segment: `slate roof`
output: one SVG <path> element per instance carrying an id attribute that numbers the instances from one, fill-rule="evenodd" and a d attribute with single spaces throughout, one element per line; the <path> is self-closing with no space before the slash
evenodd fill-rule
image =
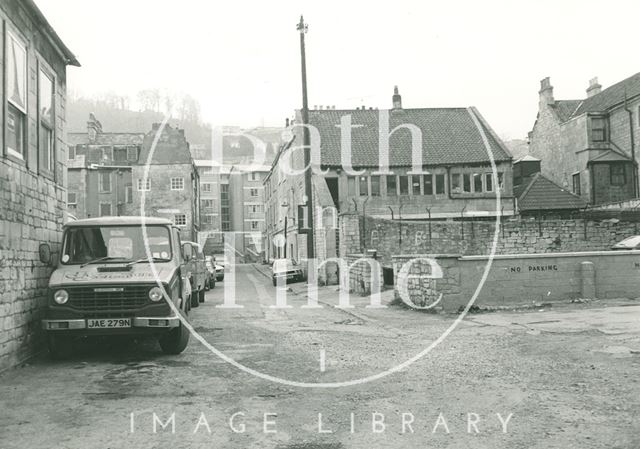
<path id="1" fill-rule="evenodd" d="M 627 99 L 640 95 L 640 72 L 639 72 L 603 90 L 599 93 L 583 100 L 560 100 L 555 102 L 555 108 L 560 118 L 563 122 L 589 112 L 604 112 L 611 108 L 624 102 L 626 93 Z"/>
<path id="2" fill-rule="evenodd" d="M 555 109 L 558 116 L 562 122 L 568 121 L 572 118 L 573 114 L 582 102 L 582 100 L 558 100 L 554 102 L 553 108 Z"/>
<path id="3" fill-rule="evenodd" d="M 389 113 L 389 131 L 402 124 L 411 124 L 417 126 L 422 132 L 423 165 L 438 165 L 488 163 L 489 159 L 483 139 L 485 135 L 491 150 L 495 161 L 506 161 L 512 158 L 508 150 L 475 108 L 422 108 L 420 109 L 400 109 L 385 111 Z M 343 115 L 351 115 L 352 126 L 363 125 L 351 129 L 352 139 L 352 167 L 377 167 L 379 156 L 379 110 L 332 110 L 315 110 L 309 112 L 309 123 L 318 129 L 321 137 L 321 163 L 325 166 L 341 166 L 341 130 L 338 126 Z M 410 132 L 406 129 L 400 129 L 392 134 L 389 140 L 389 166 L 412 166 L 412 142 Z"/>
<path id="4" fill-rule="evenodd" d="M 96 140 L 93 142 L 88 142 L 88 133 L 85 132 L 81 133 L 68 133 L 67 137 L 68 145 L 99 145 L 112 146 L 141 145 L 145 135 L 144 133 L 106 133 L 102 132 L 97 134 Z"/>
<path id="5" fill-rule="evenodd" d="M 608 150 L 602 153 L 590 158 L 588 162 L 617 162 L 621 161 L 626 162 L 630 162 L 633 160 L 626 155 L 621 154 L 612 150 Z"/>
<path id="6" fill-rule="evenodd" d="M 556 210 L 579 209 L 587 206 L 587 202 L 580 197 L 572 193 L 561 187 L 540 173 L 536 174 L 528 178 L 521 184 L 513 187 L 514 195 L 518 200 L 518 207 L 520 211 Z"/>

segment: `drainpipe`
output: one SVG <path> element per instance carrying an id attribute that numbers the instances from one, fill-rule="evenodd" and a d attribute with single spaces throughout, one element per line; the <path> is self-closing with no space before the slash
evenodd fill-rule
<path id="1" fill-rule="evenodd" d="M 636 163 L 635 144 L 634 135 L 633 118 L 633 114 L 632 110 L 628 107 L 627 103 L 626 90 L 625 93 L 625 103 L 624 101 L 625 109 L 628 113 L 629 121 L 630 140 L 631 152 L 631 157 L 633 164 L 633 178 L 634 197 L 638 198 L 639 187 L 638 184 L 638 176 Z"/>

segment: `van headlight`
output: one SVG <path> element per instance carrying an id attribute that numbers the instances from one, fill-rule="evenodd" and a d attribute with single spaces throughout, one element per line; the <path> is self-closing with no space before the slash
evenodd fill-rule
<path id="1" fill-rule="evenodd" d="M 149 290 L 148 295 L 150 300 L 154 302 L 158 302 L 159 301 L 163 298 L 163 294 L 162 290 L 158 287 L 154 287 Z"/>
<path id="2" fill-rule="evenodd" d="M 54 301 L 58 304 L 62 305 L 68 302 L 69 296 L 67 291 L 63 289 L 56 291 L 53 296 Z"/>

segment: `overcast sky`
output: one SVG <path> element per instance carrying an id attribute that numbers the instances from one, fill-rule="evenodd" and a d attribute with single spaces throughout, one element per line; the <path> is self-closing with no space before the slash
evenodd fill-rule
<path id="1" fill-rule="evenodd" d="M 299 39 L 295 26 L 302 12 L 309 27 L 307 42 L 309 104 L 353 108 L 363 105 L 389 109 L 394 84 L 399 86 L 404 107 L 476 106 L 500 136 L 524 139 L 536 117 L 539 80 L 550 75 L 557 99 L 584 98 L 588 80 L 597 75 L 604 88 L 640 70 L 638 55 L 640 2 L 636 1 L 440 1 L 286 1 L 108 0 L 35 0 L 45 15 L 82 64 L 81 68 L 69 67 L 68 88 L 81 95 L 92 95 L 110 91 L 131 95 L 144 88 L 163 88 L 191 94 L 201 102 L 204 119 L 216 125 L 280 126 L 301 104 Z"/>

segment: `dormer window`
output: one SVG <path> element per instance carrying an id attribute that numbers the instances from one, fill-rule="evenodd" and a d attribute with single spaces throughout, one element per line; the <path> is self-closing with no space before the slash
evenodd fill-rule
<path id="1" fill-rule="evenodd" d="M 606 119 L 603 117 L 591 117 L 591 140 L 594 142 L 605 142 L 607 139 L 607 130 Z"/>

